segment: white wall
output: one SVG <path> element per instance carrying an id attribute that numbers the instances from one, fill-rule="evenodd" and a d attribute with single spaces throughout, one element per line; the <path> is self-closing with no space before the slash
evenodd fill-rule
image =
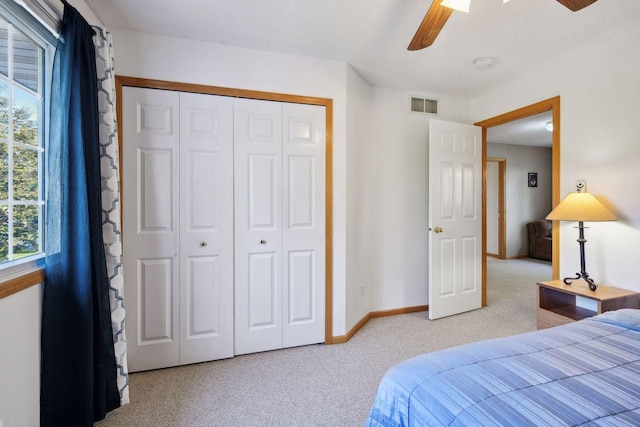
<path id="1" fill-rule="evenodd" d="M 575 190 L 575 184 L 578 179 L 585 179 L 590 192 L 618 215 L 619 222 L 589 223 L 586 232 L 586 270 L 597 282 L 640 291 L 640 283 L 636 276 L 637 255 L 640 251 L 640 200 L 636 186 L 640 179 L 640 121 L 637 116 L 640 109 L 640 59 L 636 49 L 640 41 L 640 29 L 629 29 L 612 37 L 564 56 L 550 64 L 538 67 L 495 90 L 486 93 L 472 100 L 472 114 L 474 121 L 486 119 L 557 95 L 561 95 L 561 196 Z M 561 223 L 560 277 L 571 276 L 579 269 L 579 255 L 575 223 Z"/>
<path id="2" fill-rule="evenodd" d="M 41 299 L 41 286 L 33 286 L 27 289 L 0 300 L 0 418 L 4 423 L 4 427 L 39 426 L 40 359 Z"/>
<path id="3" fill-rule="evenodd" d="M 368 215 L 367 207 L 372 203 L 369 199 L 370 194 L 364 191 L 367 185 L 366 166 L 369 157 L 370 145 L 372 130 L 370 113 L 373 93 L 371 86 L 349 65 L 347 76 L 347 177 L 346 185 L 347 207 L 346 243 L 347 247 L 346 284 L 346 329 L 349 330 L 371 310 L 372 285 L 368 273 L 368 248 L 371 243 L 372 236 L 365 220 Z"/>
<path id="4" fill-rule="evenodd" d="M 528 256 L 529 250 L 526 223 L 544 218 L 552 209 L 552 157 L 551 148 L 533 147 L 508 144 L 493 144 L 489 143 L 487 147 L 487 157 L 506 157 L 505 198 L 506 238 L 506 257 Z M 528 172 L 536 172 L 538 176 L 538 187 L 528 187 Z"/>

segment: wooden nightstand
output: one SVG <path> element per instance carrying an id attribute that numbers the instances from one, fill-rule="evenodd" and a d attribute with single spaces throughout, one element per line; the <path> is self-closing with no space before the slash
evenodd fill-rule
<path id="1" fill-rule="evenodd" d="M 553 280 L 555 281 L 538 282 L 538 292 L 537 329 L 543 329 L 553 327 L 589 317 L 608 311 L 623 308 L 640 308 L 640 294 L 636 292 L 607 286 L 599 285 L 596 291 L 591 291 L 584 280 L 576 280 L 570 285 L 564 284 L 562 280 Z M 596 311 L 576 306 L 576 300 L 577 296 L 596 301 Z"/>

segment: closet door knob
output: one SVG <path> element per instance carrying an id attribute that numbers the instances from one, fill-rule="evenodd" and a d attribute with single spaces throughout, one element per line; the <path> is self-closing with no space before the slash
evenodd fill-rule
<path id="1" fill-rule="evenodd" d="M 200 247 L 205 247 L 207 246 L 207 242 L 203 241 L 201 242 L 200 243 Z"/>
<path id="2" fill-rule="evenodd" d="M 266 240 L 260 240 L 260 244 L 264 245 L 268 243 L 267 242 Z"/>

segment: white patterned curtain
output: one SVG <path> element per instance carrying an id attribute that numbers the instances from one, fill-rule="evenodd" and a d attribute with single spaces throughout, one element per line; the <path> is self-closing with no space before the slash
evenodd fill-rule
<path id="1" fill-rule="evenodd" d="M 103 232 L 107 269 L 110 285 L 110 297 L 111 315 L 116 361 L 118 372 L 117 382 L 121 400 L 121 404 L 129 403 L 129 392 L 127 358 L 127 345 L 125 333 L 125 309 L 124 302 L 121 221 L 119 154 L 115 103 L 114 56 L 111 35 L 104 28 L 93 26 L 96 33 L 94 39 L 98 80 L 98 102 L 100 125 L 100 132 L 102 192 Z"/>

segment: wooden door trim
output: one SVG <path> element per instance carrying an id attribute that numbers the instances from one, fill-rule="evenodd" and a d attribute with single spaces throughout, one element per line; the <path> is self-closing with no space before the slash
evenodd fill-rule
<path id="1" fill-rule="evenodd" d="M 506 215 L 505 192 L 506 170 L 506 158 L 495 158 L 487 158 L 486 162 L 494 162 L 498 163 L 498 216 L 498 253 L 497 255 L 499 259 L 506 259 Z"/>
<path id="2" fill-rule="evenodd" d="M 553 130 L 552 135 L 552 206 L 555 207 L 560 202 L 560 175 L 561 153 L 561 129 L 560 110 L 561 106 L 560 95 L 485 120 L 479 121 L 474 125 L 482 127 L 482 152 L 483 160 L 482 183 L 482 216 L 483 238 L 482 249 L 483 253 L 482 262 L 482 305 L 487 306 L 486 246 L 486 173 L 487 129 L 499 125 L 547 111 L 552 111 Z M 560 243 L 559 221 L 553 221 L 552 232 L 552 279 L 559 279 L 560 263 L 559 251 Z"/>
<path id="3" fill-rule="evenodd" d="M 124 86 L 185 92 L 244 98 L 313 105 L 324 106 L 326 114 L 326 141 L 325 150 L 326 154 L 325 181 L 325 271 L 325 344 L 334 344 L 334 338 L 332 334 L 333 324 L 333 301 L 332 297 L 333 291 L 332 287 L 333 283 L 333 232 L 333 209 L 332 205 L 333 195 L 332 177 L 333 169 L 332 160 L 333 146 L 333 99 L 327 98 L 305 96 L 213 86 L 133 77 L 116 75 L 115 79 L 116 99 L 116 113 L 118 123 L 122 123 L 122 91 Z M 122 132 L 118 132 L 119 151 L 122 152 Z M 122 156 L 120 156 L 119 163 L 122 171 Z M 122 193 L 122 178 L 119 185 Z"/>

